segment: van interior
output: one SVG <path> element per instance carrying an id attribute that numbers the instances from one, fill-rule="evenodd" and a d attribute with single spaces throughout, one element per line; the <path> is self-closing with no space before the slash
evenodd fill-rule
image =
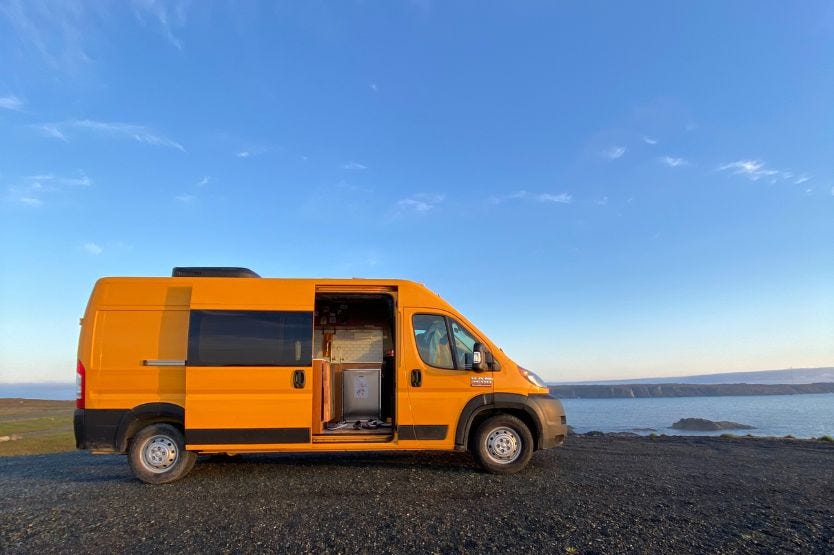
<path id="1" fill-rule="evenodd" d="M 366 441 L 391 441 L 395 424 L 395 312 L 393 295 L 383 293 L 317 293 L 315 302 L 313 352 L 313 433 L 315 442 L 347 440 L 347 436 L 352 436 L 351 442 L 359 435 Z"/>

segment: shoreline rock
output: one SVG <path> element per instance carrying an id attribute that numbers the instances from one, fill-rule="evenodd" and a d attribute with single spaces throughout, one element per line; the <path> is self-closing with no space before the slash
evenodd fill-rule
<path id="1" fill-rule="evenodd" d="M 676 430 L 693 431 L 709 431 L 732 430 L 748 430 L 755 429 L 755 427 L 735 422 L 727 421 L 713 421 L 702 418 L 683 418 L 672 424 L 671 428 Z"/>

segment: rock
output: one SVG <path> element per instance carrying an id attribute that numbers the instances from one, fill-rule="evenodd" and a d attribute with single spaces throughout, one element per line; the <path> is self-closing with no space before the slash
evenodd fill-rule
<path id="1" fill-rule="evenodd" d="M 674 423 L 671 427 L 673 429 L 689 431 L 710 431 L 740 429 L 756 429 L 752 426 L 728 421 L 713 421 L 701 418 L 683 418 Z"/>

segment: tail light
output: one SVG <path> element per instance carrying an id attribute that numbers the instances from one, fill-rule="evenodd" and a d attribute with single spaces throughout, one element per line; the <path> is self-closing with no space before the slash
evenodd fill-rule
<path id="1" fill-rule="evenodd" d="M 76 408 L 81 409 L 85 409 L 85 385 L 85 377 L 86 371 L 82 362 L 79 359 L 77 363 L 76 384 Z"/>

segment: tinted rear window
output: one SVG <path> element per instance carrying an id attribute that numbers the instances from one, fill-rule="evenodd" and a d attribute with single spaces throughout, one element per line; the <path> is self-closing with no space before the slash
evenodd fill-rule
<path id="1" fill-rule="evenodd" d="M 190 316 L 188 358 L 188 364 L 192 366 L 310 366 L 312 362 L 312 338 L 313 316 L 310 312 L 242 311 L 193 310 Z"/>

